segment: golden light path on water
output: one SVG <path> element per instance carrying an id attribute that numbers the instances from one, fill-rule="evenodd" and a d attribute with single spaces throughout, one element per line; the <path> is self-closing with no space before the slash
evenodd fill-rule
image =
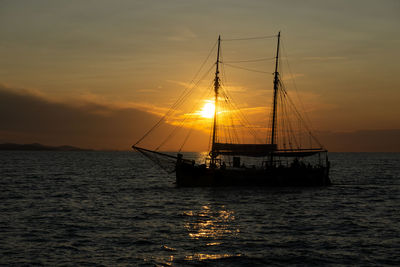
<path id="1" fill-rule="evenodd" d="M 234 236 L 239 234 L 240 230 L 234 225 L 235 217 L 234 211 L 228 209 L 223 205 L 219 207 L 214 207 L 206 205 L 201 207 L 201 211 L 188 211 L 183 213 L 189 219 L 184 226 L 187 231 L 189 238 L 195 241 L 200 240 L 207 240 L 206 246 L 217 246 L 221 244 L 221 240 L 226 236 Z M 196 253 L 185 257 L 185 260 L 191 261 L 194 260 L 199 261 L 213 259 L 218 259 L 235 256 L 241 256 L 223 253 L 219 254 Z"/>
<path id="2" fill-rule="evenodd" d="M 172 266 L 178 261 L 194 262 L 200 262 L 210 260 L 217 260 L 232 257 L 236 257 L 243 256 L 240 254 L 218 253 L 210 253 L 207 248 L 209 248 L 212 252 L 216 247 L 217 251 L 219 246 L 223 245 L 224 239 L 229 239 L 238 235 L 239 235 L 240 231 L 237 225 L 234 211 L 227 209 L 225 205 L 214 205 L 208 204 L 203 206 L 199 209 L 187 210 L 182 213 L 184 223 L 182 225 L 190 242 L 198 244 L 198 250 L 193 252 L 188 255 L 185 252 L 183 255 L 179 255 L 180 250 L 166 245 L 162 245 L 162 249 L 172 254 L 156 259 L 165 265 Z"/>

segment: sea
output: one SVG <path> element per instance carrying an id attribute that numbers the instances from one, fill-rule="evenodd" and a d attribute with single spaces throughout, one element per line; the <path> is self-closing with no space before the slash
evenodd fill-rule
<path id="1" fill-rule="evenodd" d="M 309 188 L 294 187 L 278 188 L 246 187 L 198 188 L 177 188 L 174 183 L 174 174 L 165 172 L 137 152 L 116 152 L 82 151 L 78 152 L 34 151 L 0 151 L 0 265 L 5 266 L 300 266 L 400 266 L 400 153 L 330 153 L 332 186 Z"/>

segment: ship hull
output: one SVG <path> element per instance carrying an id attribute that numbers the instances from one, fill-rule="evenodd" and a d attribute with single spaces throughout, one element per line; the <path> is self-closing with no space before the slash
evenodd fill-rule
<path id="1" fill-rule="evenodd" d="M 195 166 L 184 163 L 176 166 L 176 184 L 180 187 L 204 187 L 233 186 L 265 186 L 269 187 L 300 186 L 327 186 L 331 184 L 329 177 L 329 168 L 320 166 L 311 168 L 311 167 L 284 167 L 257 169 L 255 168 L 238 168 L 216 169 L 208 168 L 204 166 Z"/>

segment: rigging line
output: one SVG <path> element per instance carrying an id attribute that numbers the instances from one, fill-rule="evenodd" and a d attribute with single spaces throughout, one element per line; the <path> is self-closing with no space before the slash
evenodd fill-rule
<path id="1" fill-rule="evenodd" d="M 268 133 L 269 143 L 272 144 L 272 137 L 274 134 L 273 128 L 274 120 L 274 107 L 273 109 L 274 103 L 274 97 L 272 97 L 271 102 L 270 109 L 269 122 L 269 126 L 270 128 Z M 278 78 L 278 83 L 280 79 L 279 80 L 279 75 Z M 279 90 L 278 91 L 277 89 L 277 93 L 279 93 Z M 277 88 L 279 89 L 279 88 L 281 87 Z"/>
<path id="2" fill-rule="evenodd" d="M 188 128 L 190 129 L 187 134 L 184 140 L 184 141 L 179 149 L 179 152 L 181 152 L 181 151 L 185 145 L 191 135 L 193 131 L 194 127 L 192 127 L 194 123 L 194 121 L 192 121 L 189 126 Z M 207 97 L 212 93 L 213 89 L 212 87 L 213 83 L 213 81 L 209 87 L 210 89 L 211 87 L 211 90 L 209 89 Z M 196 108 L 193 107 L 191 111 L 189 112 L 192 113 L 192 111 L 196 109 Z M 204 97 L 205 93 L 199 98 L 202 99 Z"/>
<path id="3" fill-rule="evenodd" d="M 233 139 L 234 141 L 235 139 L 238 144 L 240 141 L 239 136 L 237 130 L 237 128 L 234 121 L 233 116 L 230 116 L 230 122 L 232 126 L 233 135 L 234 136 Z"/>
<path id="4" fill-rule="evenodd" d="M 236 104 L 232 101 L 233 99 L 229 94 L 228 90 L 225 90 L 225 84 L 221 84 L 221 91 L 224 96 L 225 96 L 227 103 L 229 106 L 231 110 L 237 110 L 239 113 L 239 120 L 242 125 L 246 127 L 246 122 L 247 120 L 247 125 L 251 125 L 248 121 L 247 119 L 238 107 L 235 107 Z M 239 143 L 239 138 L 235 127 L 236 127 L 233 122 L 233 115 L 229 115 L 232 125 L 232 129 L 236 139 Z M 257 132 L 251 127 L 249 127 L 249 130 L 255 139 L 259 139 Z M 222 68 L 224 75 L 224 79 L 226 80 L 225 68 L 222 64 L 223 68 Z"/>
<path id="5" fill-rule="evenodd" d="M 320 147 L 324 147 L 322 145 L 316 137 L 316 136 L 313 135 L 312 132 L 307 123 L 301 115 L 294 104 L 293 100 L 291 98 L 288 94 L 286 94 L 288 101 L 300 121 L 301 120 L 304 124 L 304 126 L 308 132 L 308 133 Z"/>
<path id="6" fill-rule="evenodd" d="M 226 143 L 232 143 L 233 138 L 232 140 L 231 130 L 232 124 L 229 124 L 228 120 L 231 118 L 231 112 L 229 112 L 230 109 L 228 105 L 229 104 L 225 94 L 223 90 L 222 91 L 221 95 L 223 96 L 223 101 L 221 101 L 222 109 L 227 112 L 224 113 L 224 118 L 222 126 L 223 126 L 225 137 L 225 139 L 224 139 Z"/>
<path id="7" fill-rule="evenodd" d="M 207 72 L 202 76 L 200 80 L 198 80 L 194 86 L 188 91 L 186 93 L 183 97 L 176 102 L 175 103 L 170 109 L 156 124 L 137 142 L 139 142 L 145 138 L 152 131 L 156 128 L 161 125 L 161 123 L 173 114 L 177 110 L 174 108 L 176 108 L 184 102 L 189 96 L 193 94 L 194 90 L 205 77 L 210 73 L 213 68 L 213 66 L 211 66 Z"/>
<path id="8" fill-rule="evenodd" d="M 178 151 L 178 152 L 182 152 L 181 151 L 189 138 L 193 130 L 193 128 L 192 126 L 189 130 L 189 131 L 184 140 L 184 141 Z"/>
<path id="9" fill-rule="evenodd" d="M 222 74 L 221 85 L 221 86 L 225 86 L 225 84 L 228 84 L 227 77 L 225 69 L 225 67 L 222 63 L 221 66 Z M 220 50 L 220 55 L 221 61 L 219 62 L 224 62 L 223 51 L 224 50 Z"/>
<path id="10" fill-rule="evenodd" d="M 277 96 L 277 105 L 276 116 L 277 120 L 276 129 L 276 134 L 275 136 L 276 140 L 276 144 L 280 145 L 280 142 L 284 142 L 284 138 L 282 130 L 285 126 L 283 122 L 284 120 L 284 112 L 283 114 L 284 105 L 283 94 L 278 91 Z"/>
<path id="11" fill-rule="evenodd" d="M 291 69 L 286 51 L 285 47 L 284 46 L 284 42 L 282 42 L 282 49 L 285 56 L 285 61 L 289 71 L 293 84 L 294 87 L 296 91 L 296 95 L 306 119 L 308 124 L 309 124 L 311 129 L 313 130 L 312 124 L 305 109 L 303 101 L 301 100 L 297 85 L 295 81 L 293 73 Z"/>
<path id="12" fill-rule="evenodd" d="M 229 113 L 229 118 L 231 126 L 233 137 L 231 138 L 232 140 L 232 144 L 236 139 L 236 142 L 239 142 L 239 138 L 237 133 L 236 126 L 233 119 L 233 116 L 232 111 L 230 115 Z M 233 106 L 227 94 L 226 90 L 223 90 L 223 94 L 225 97 L 226 107 L 227 105 L 228 109 L 235 110 L 235 108 L 233 108 Z"/>
<path id="13" fill-rule="evenodd" d="M 288 143 L 290 144 L 292 143 L 290 139 L 292 139 L 292 135 L 294 135 L 295 134 L 291 133 L 290 128 L 290 123 L 291 119 L 290 118 L 290 113 L 289 113 L 287 105 L 285 103 L 284 107 L 284 111 L 286 120 L 285 128 L 286 126 L 286 132 Z M 283 95 L 286 100 L 286 96 L 284 93 Z"/>
<path id="14" fill-rule="evenodd" d="M 241 69 L 253 72 L 261 73 L 265 73 L 270 74 L 271 72 L 266 71 L 262 71 L 248 68 L 237 66 L 231 64 L 225 63 L 222 62 L 222 64 L 230 67 L 235 68 Z"/>
<path id="15" fill-rule="evenodd" d="M 280 124 L 281 126 L 279 130 L 280 130 L 280 135 L 281 143 L 283 143 L 283 147 L 286 148 L 287 138 L 288 138 L 287 129 L 286 131 L 287 127 L 286 125 L 287 121 L 286 107 L 284 104 L 284 96 L 281 92 L 279 95 L 280 99 L 280 114 L 282 114 L 280 117 Z"/>
<path id="16" fill-rule="evenodd" d="M 299 120 L 301 120 L 304 124 L 305 129 L 309 132 L 308 133 L 320 147 L 324 147 L 322 145 L 316 137 L 316 136 L 313 135 L 311 130 L 307 123 L 301 115 L 294 104 L 294 102 L 293 101 L 289 95 L 287 95 L 287 98 L 289 103 L 297 116 Z"/>
<path id="17" fill-rule="evenodd" d="M 291 118 L 289 118 L 290 114 L 290 109 L 289 111 L 287 110 L 291 108 L 287 105 L 285 104 L 284 108 L 287 120 L 287 131 L 289 147 L 291 150 L 293 147 L 293 141 L 292 141 L 293 139 L 295 144 L 296 142 L 296 134 L 293 130 L 293 128 L 291 122 Z M 284 95 L 286 99 L 286 94 L 284 94 Z"/>
<path id="18" fill-rule="evenodd" d="M 282 93 L 279 93 L 277 97 L 279 102 L 277 110 L 277 114 L 281 114 L 278 116 L 277 115 L 278 123 L 278 132 L 277 137 L 279 142 L 285 146 L 286 142 L 285 128 L 286 126 L 286 118 L 284 101 L 284 97 Z"/>
<path id="19" fill-rule="evenodd" d="M 296 135 L 293 130 L 292 123 L 291 119 L 289 117 L 288 106 L 284 104 L 283 107 L 283 113 L 286 115 L 284 115 L 287 121 L 285 125 L 287 133 L 288 139 L 288 144 L 290 149 L 292 149 L 293 148 L 292 143 L 293 143 L 292 141 L 293 139 L 296 144 Z M 283 93 L 282 94 L 285 98 L 285 94 Z"/>
<path id="20" fill-rule="evenodd" d="M 135 144 L 136 145 L 142 141 L 145 138 L 154 130 L 168 117 L 174 112 L 176 107 L 178 107 L 181 103 L 185 101 L 186 98 L 190 96 L 193 92 L 193 91 L 198 85 L 213 68 L 213 65 L 202 77 L 201 79 L 197 81 L 197 83 L 188 91 L 186 88 L 184 93 L 186 93 L 185 95 L 181 95 L 180 99 L 174 103 L 166 113 L 161 117 L 159 121 L 142 136 Z"/>
<path id="21" fill-rule="evenodd" d="M 155 151 L 159 150 L 162 146 L 166 144 L 177 131 L 182 128 L 185 122 L 189 117 L 187 114 L 183 119 L 179 125 L 175 125 L 174 129 L 172 131 L 164 140 L 155 150 Z M 198 108 L 199 104 L 195 105 L 193 105 L 191 111 L 190 109 L 189 114 L 193 113 L 194 110 Z M 210 94 L 210 89 L 206 90 L 205 90 L 203 94 L 202 94 L 200 99 L 202 99 L 206 93 Z"/>
<path id="22" fill-rule="evenodd" d="M 292 125 L 292 121 L 290 120 L 288 120 L 288 127 L 290 134 L 291 132 L 290 136 L 289 141 L 289 146 L 292 150 L 295 145 L 295 147 L 299 147 L 297 139 L 297 134 Z"/>
<path id="23" fill-rule="evenodd" d="M 259 142 L 260 142 L 261 139 L 259 138 L 258 133 L 254 128 L 250 122 L 248 121 L 247 117 L 243 114 L 241 110 L 236 107 L 236 109 L 232 104 L 233 109 L 237 110 L 238 111 L 238 115 L 239 123 L 245 128 L 246 128 L 253 137 L 253 138 Z"/>
<path id="24" fill-rule="evenodd" d="M 236 105 L 234 101 L 230 101 L 234 99 L 232 97 L 229 93 L 228 90 L 225 90 L 224 86 L 227 81 L 227 76 L 225 73 L 225 68 L 224 64 L 221 64 L 221 68 L 223 72 L 223 77 L 221 86 L 221 90 L 222 94 L 226 97 L 228 101 L 226 102 L 228 103 L 232 110 L 237 110 L 238 112 L 238 116 L 239 122 L 240 124 L 248 129 L 251 135 L 253 135 L 254 139 L 259 141 L 259 143 L 261 139 L 259 138 L 258 134 L 251 125 L 247 118 L 243 113 Z M 235 124 L 233 122 L 233 115 L 229 115 L 232 125 L 232 130 L 238 142 L 239 142 L 239 137 L 237 133 Z M 225 62 L 221 56 L 221 62 Z"/>
<path id="25" fill-rule="evenodd" d="M 270 114 L 269 115 L 267 114 L 268 112 L 265 113 L 265 117 L 267 118 L 267 124 L 265 126 L 267 131 L 266 133 L 266 137 L 267 143 L 270 139 L 271 140 L 272 121 L 272 107 L 271 110 L 269 112 Z"/>
<path id="26" fill-rule="evenodd" d="M 191 90 L 187 92 L 185 96 L 180 99 L 176 106 L 177 107 L 182 103 L 193 93 L 194 89 L 198 86 L 201 81 L 205 79 L 205 78 L 211 71 L 214 67 L 215 66 L 211 66 L 204 74 L 201 78 L 202 79 L 199 79 L 191 89 Z"/>
<path id="27" fill-rule="evenodd" d="M 242 108 L 237 105 L 238 101 L 235 101 L 235 100 L 227 89 L 224 92 L 228 100 L 229 105 L 231 110 L 232 110 L 232 115 L 231 117 L 235 132 L 238 128 L 242 133 L 245 129 L 246 130 L 253 136 L 253 138 L 260 142 L 259 132 L 258 131 L 254 125 L 255 124 L 250 122 L 247 115 L 243 112 L 243 108 Z M 237 139 L 239 142 L 239 138 L 237 134 L 236 133 Z"/>
<path id="28" fill-rule="evenodd" d="M 209 139 L 207 151 L 211 151 L 212 147 L 212 136 L 213 124 L 211 123 L 209 123 L 209 131 L 208 129 L 209 135 Z M 209 155 L 208 153 L 207 155 Z"/>
<path id="29" fill-rule="evenodd" d="M 299 146 L 299 150 L 300 148 L 303 144 L 303 137 L 300 131 L 299 133 L 300 147 Z M 301 132 L 302 126 L 302 120 L 298 120 L 298 130 L 299 128 Z"/>
<path id="30" fill-rule="evenodd" d="M 224 134 L 224 138 L 225 142 L 229 143 L 231 139 L 230 136 L 230 131 L 228 125 L 226 123 L 226 119 L 227 118 L 223 119 L 223 123 L 221 123 L 222 129 Z M 221 103 L 222 110 L 227 110 L 226 102 L 226 98 L 225 101 L 219 101 L 223 103 Z M 226 115 L 225 113 L 224 116 Z"/>
<path id="31" fill-rule="evenodd" d="M 253 40 L 264 39 L 275 38 L 278 36 L 276 35 L 269 35 L 267 36 L 259 36 L 243 38 L 233 38 L 225 39 L 221 39 L 221 41 L 238 41 Z"/>
<path id="32" fill-rule="evenodd" d="M 160 119 L 157 123 L 144 134 L 135 144 L 136 145 L 142 141 L 145 138 L 156 128 L 160 125 L 162 121 L 164 121 L 166 117 L 168 117 L 173 110 L 178 106 L 178 104 L 182 102 L 184 97 L 188 90 L 192 91 L 198 84 L 203 78 L 202 78 L 190 88 L 190 86 L 186 87 L 186 88 L 182 93 L 178 99 L 170 108 Z M 215 42 L 208 55 L 201 65 L 199 69 L 194 76 L 189 84 L 190 85 L 194 82 L 197 77 L 210 57 L 215 48 L 217 44 L 217 42 Z M 212 67 L 206 72 L 208 73 L 212 68 Z"/>
<path id="33" fill-rule="evenodd" d="M 229 94 L 228 90 L 225 90 L 224 85 L 226 84 L 222 84 L 221 89 L 221 90 L 225 96 L 228 101 L 228 103 L 232 108 L 232 110 L 238 110 L 239 112 L 239 121 L 245 126 L 246 124 L 251 125 L 248 120 L 247 118 L 239 108 L 235 107 L 237 105 L 233 102 L 229 100 L 231 99 L 233 100 L 232 96 Z M 249 127 L 249 130 L 255 139 L 259 139 L 257 132 L 251 127 Z M 224 76 L 223 74 L 223 78 L 225 81 L 225 83 L 227 79 L 226 78 L 225 68 L 224 64 L 221 64 L 222 69 Z M 236 129 L 237 128 L 233 127 L 233 130 L 237 140 L 239 141 L 239 138 L 237 134 Z M 223 63 L 223 59 L 222 57 L 222 61 Z M 232 120 L 232 116 L 230 116 L 231 118 Z M 242 117 L 242 118 L 240 117 L 241 115 Z"/>
<path id="34" fill-rule="evenodd" d="M 270 57 L 268 58 L 264 58 L 254 59 L 244 60 L 228 61 L 221 61 L 221 63 L 235 63 L 250 62 L 255 62 L 264 61 L 273 60 L 277 57 Z"/>
<path id="35" fill-rule="evenodd" d="M 232 132 L 232 128 L 234 132 L 234 128 L 235 126 L 233 122 L 232 114 L 229 114 L 228 112 L 228 116 L 230 123 L 228 126 L 229 141 L 232 143 L 236 142 L 235 141 L 235 137 L 231 135 L 235 134 L 233 133 Z M 227 98 L 225 101 L 226 109 L 229 109 L 230 108 Z"/>
<path id="36" fill-rule="evenodd" d="M 220 141 L 222 140 L 226 140 L 227 133 L 226 131 L 226 127 L 225 123 L 222 123 L 222 122 L 218 124 L 219 129 L 218 136 Z M 221 111 L 225 109 L 224 102 L 224 101 L 219 100 L 218 103 L 219 112 L 218 119 L 221 119 L 219 120 L 224 121 L 221 117 L 222 116 Z"/>
<path id="37" fill-rule="evenodd" d="M 230 121 L 232 125 L 232 129 L 234 137 L 234 141 L 235 139 L 238 144 L 240 141 L 240 140 L 238 132 L 238 128 L 234 119 L 233 115 L 231 116 L 230 117 Z M 230 106 L 233 107 L 233 106 L 230 102 Z M 239 121 L 241 120 L 239 117 Z M 254 135 L 253 133 L 252 135 Z"/>
<path id="38" fill-rule="evenodd" d="M 181 103 L 185 101 L 185 99 L 191 95 L 193 91 L 198 85 L 213 68 L 215 66 L 211 66 L 207 72 L 198 80 L 186 94 L 182 94 L 180 98 L 174 103 L 173 107 L 170 108 L 175 109 L 175 107 L 178 107 Z M 210 51 L 210 52 L 207 58 L 203 63 L 201 67 L 197 73 L 196 74 L 196 78 L 197 76 L 204 65 L 208 60 L 214 48 Z M 190 83 L 190 84 L 194 82 L 194 78 Z M 184 90 L 187 91 L 188 88 Z M 214 46 L 215 48 L 215 45 Z"/>
<path id="39" fill-rule="evenodd" d="M 298 121 L 302 119 L 301 115 L 298 112 L 294 104 L 295 103 L 290 102 L 290 97 L 287 93 L 285 88 L 284 87 L 284 83 L 283 85 L 280 81 L 280 88 L 283 90 L 281 90 L 284 96 L 287 101 L 284 103 L 288 103 L 291 110 L 294 111 L 294 114 L 297 115 L 297 119 Z M 296 147 L 299 148 L 300 148 L 301 144 L 301 140 L 300 141 L 299 143 L 298 137 L 301 139 L 302 138 L 298 136 L 301 130 L 301 128 L 298 128 L 298 131 L 293 130 L 292 121 L 290 120 L 288 120 L 292 134 L 291 136 L 293 140 Z M 290 146 L 293 147 L 291 142 Z M 287 110 L 286 104 L 285 107 Z"/>
<path id="40" fill-rule="evenodd" d="M 235 123 L 233 119 L 233 114 L 231 113 L 229 114 L 228 114 L 230 126 L 229 124 L 228 128 L 230 140 L 231 143 L 239 143 L 239 138 L 237 132 Z M 231 103 L 230 102 L 226 95 L 225 94 L 225 98 L 226 104 L 225 102 L 227 109 L 232 109 Z"/>
<path id="41" fill-rule="evenodd" d="M 291 110 L 291 106 L 289 105 L 285 105 L 287 104 L 287 101 L 284 102 L 286 103 L 284 106 L 285 111 L 287 119 L 289 140 L 289 144 L 291 149 L 293 148 L 293 143 L 295 146 L 295 147 L 299 148 L 298 136 L 301 129 L 299 129 L 296 131 L 292 125 L 292 119 L 290 118 Z M 284 96 L 285 100 L 287 96 L 285 92 Z"/>
<path id="42" fill-rule="evenodd" d="M 237 117 L 241 126 L 246 127 L 245 119 L 244 121 L 241 117 L 241 114 L 239 113 L 239 109 L 234 107 L 234 103 L 231 101 L 230 101 L 227 90 L 224 90 L 223 93 L 224 93 L 227 104 L 229 104 L 229 108 L 233 111 L 237 111 L 238 113 L 238 117 Z M 230 114 L 231 126 L 232 124 L 232 129 L 235 133 L 236 138 L 239 142 L 238 134 L 237 136 L 236 129 L 236 125 L 234 122 L 233 117 L 233 113 L 231 116 Z M 252 129 L 250 127 L 250 134 Z"/>
<path id="43" fill-rule="evenodd" d="M 192 133 L 192 132 L 194 128 L 192 127 L 194 122 L 192 121 L 191 123 L 190 121 L 188 126 L 189 130 L 188 133 L 187 133 L 185 138 L 178 151 L 178 152 L 182 152 L 181 151 L 187 142 Z M 192 113 L 193 110 L 198 109 L 196 108 L 200 106 L 198 105 L 194 105 L 192 109 L 189 113 Z M 183 125 L 188 116 L 186 116 L 181 124 L 180 128 L 183 128 Z M 202 97 L 200 99 L 204 97 L 202 95 Z M 210 91 L 209 94 L 210 96 Z"/>
<path id="44" fill-rule="evenodd" d="M 229 93 L 227 90 L 224 90 L 225 95 L 228 97 L 230 105 L 232 106 L 233 110 L 237 110 L 239 116 L 238 116 L 240 123 L 242 123 L 243 126 L 249 125 L 249 127 L 247 127 L 255 139 L 260 140 L 258 136 L 257 131 L 250 125 L 252 125 L 249 121 L 245 115 L 241 110 L 236 104 L 233 98 Z M 230 101 L 231 98 L 234 101 Z"/>
<path id="45" fill-rule="evenodd" d="M 232 96 L 229 94 L 228 90 L 225 90 L 224 82 L 221 86 L 221 90 L 228 100 L 229 105 L 231 106 L 233 110 L 238 110 L 239 112 L 239 120 L 241 121 L 242 125 L 251 125 L 248 120 L 246 116 L 243 113 L 236 105 L 231 99 L 233 100 Z M 250 132 L 256 140 L 260 140 L 257 133 L 253 128 L 254 127 L 249 127 L 249 130 Z M 227 77 L 225 73 L 225 66 L 222 64 L 221 63 L 223 74 L 223 78 L 225 81 L 226 83 L 227 78 L 225 77 Z M 235 127 L 233 127 L 233 130 L 237 140 L 239 141 L 239 140 Z M 231 118 L 232 120 L 232 115 Z"/>

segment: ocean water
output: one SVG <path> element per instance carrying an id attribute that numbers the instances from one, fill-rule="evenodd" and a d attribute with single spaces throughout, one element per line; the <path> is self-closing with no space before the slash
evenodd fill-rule
<path id="1" fill-rule="evenodd" d="M 358 265 L 369 266 L 400 265 L 400 153 L 330 153 L 332 186 L 323 188 L 175 188 L 174 175 L 165 173 L 135 152 L 23 152 L 2 151 L 0 155 L 0 265 L 88 266 L 219 266 Z"/>

